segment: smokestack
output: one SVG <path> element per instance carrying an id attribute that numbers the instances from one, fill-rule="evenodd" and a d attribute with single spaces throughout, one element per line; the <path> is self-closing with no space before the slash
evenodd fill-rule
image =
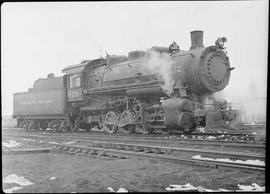
<path id="1" fill-rule="evenodd" d="M 191 38 L 191 45 L 190 50 L 201 47 L 204 47 L 203 42 L 203 31 L 192 31 L 190 32 Z"/>

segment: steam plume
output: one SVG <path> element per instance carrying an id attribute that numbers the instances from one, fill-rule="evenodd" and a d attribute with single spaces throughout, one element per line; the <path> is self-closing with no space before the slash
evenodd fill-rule
<path id="1" fill-rule="evenodd" d="M 162 53 L 154 51 L 149 51 L 149 55 L 147 67 L 146 68 L 152 73 L 154 73 L 158 75 L 164 82 L 164 83 L 161 87 L 169 96 L 172 91 L 173 87 L 173 72 L 172 67 L 174 62 L 172 60 L 170 55 L 166 53 Z"/>
<path id="2" fill-rule="evenodd" d="M 240 87 L 239 88 L 239 84 L 235 83 L 235 85 L 231 84 L 230 87 L 226 88 L 222 91 L 213 95 L 217 98 L 222 98 L 226 99 L 238 108 L 239 108 L 241 113 L 242 121 L 246 123 L 257 122 L 265 122 L 266 120 L 266 95 L 264 91 L 262 90 L 263 91 L 258 90 L 257 85 L 255 82 L 247 82 L 245 86 L 244 85 Z"/>

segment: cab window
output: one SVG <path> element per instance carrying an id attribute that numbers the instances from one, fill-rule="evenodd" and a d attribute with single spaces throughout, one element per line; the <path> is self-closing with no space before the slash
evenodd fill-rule
<path id="1" fill-rule="evenodd" d="M 70 88 L 75 88 L 80 87 L 80 78 L 79 74 L 73 74 L 75 75 L 71 75 L 70 78 Z"/>

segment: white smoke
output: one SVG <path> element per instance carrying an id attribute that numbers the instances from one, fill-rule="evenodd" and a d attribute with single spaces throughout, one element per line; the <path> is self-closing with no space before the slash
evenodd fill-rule
<path id="1" fill-rule="evenodd" d="M 249 81 L 249 83 L 247 80 L 246 84 L 232 83 L 226 88 L 222 91 L 215 94 L 214 93 L 215 98 L 219 98 L 217 99 L 223 98 L 227 100 L 232 103 L 233 107 L 240 109 L 242 120 L 243 122 L 247 123 L 258 122 L 256 123 L 265 122 L 266 120 L 266 91 L 258 89 L 257 86 L 256 82 Z M 241 87 L 238 86 L 241 85 Z"/>
<path id="2" fill-rule="evenodd" d="M 169 96 L 172 91 L 174 82 L 173 79 L 173 69 L 172 67 L 174 62 L 169 54 L 165 53 L 161 53 L 156 51 L 151 50 L 150 52 L 149 50 L 149 56 L 147 66 L 146 68 L 152 73 L 154 73 L 158 75 L 164 82 L 163 86 L 162 84 L 162 88 Z"/>

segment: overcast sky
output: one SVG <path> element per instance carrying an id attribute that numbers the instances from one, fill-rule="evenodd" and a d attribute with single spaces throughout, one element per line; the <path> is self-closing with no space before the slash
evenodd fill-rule
<path id="1" fill-rule="evenodd" d="M 190 46 L 190 31 L 197 30 L 204 30 L 204 46 L 213 45 L 217 37 L 223 36 L 227 37 L 226 49 L 230 58 L 231 66 L 235 67 L 231 75 L 230 85 L 225 90 L 242 95 L 247 95 L 246 91 L 251 87 L 261 91 L 266 91 L 267 73 L 268 13 L 268 1 L 233 1 L 201 2 L 197 1 L 185 2 L 178 1 L 164 2 L 70 2 L 62 3 L 58 2 L 44 3 L 25 2 L 21 3 L 4 3 L 1 7 L 1 55 L 2 115 L 12 115 L 13 93 L 26 91 L 33 86 L 33 82 L 39 78 L 45 78 L 51 71 L 57 76 L 62 75 L 61 70 L 66 66 L 78 63 L 82 60 L 98 58 L 106 53 L 127 55 L 130 50 L 144 50 L 153 46 L 169 46 L 174 40 L 179 44 L 181 50 L 188 50 Z"/>

